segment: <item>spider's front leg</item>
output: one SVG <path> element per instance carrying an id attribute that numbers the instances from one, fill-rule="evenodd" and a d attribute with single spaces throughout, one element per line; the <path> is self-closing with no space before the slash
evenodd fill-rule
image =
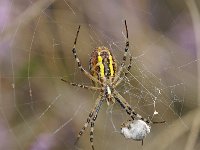
<path id="1" fill-rule="evenodd" d="M 121 95 L 115 90 L 114 93 L 115 97 L 114 95 L 115 100 L 119 103 L 122 108 L 126 110 L 126 112 L 133 120 L 138 119 L 143 121 L 147 123 L 148 124 L 157 124 L 164 123 L 167 121 L 160 121 L 158 122 L 152 121 L 148 119 L 144 118 L 140 115 L 133 109 L 131 107 Z"/>
<path id="2" fill-rule="evenodd" d="M 94 150 L 94 146 L 93 142 L 94 136 L 94 127 L 96 119 L 97 119 L 98 113 L 104 100 L 105 100 L 105 97 L 102 97 L 102 98 L 98 104 L 95 110 L 95 113 L 91 121 L 91 125 L 90 138 L 90 142 L 93 150 Z"/>
<path id="3" fill-rule="evenodd" d="M 115 97 L 114 95 L 115 100 L 119 103 L 122 108 L 126 110 L 126 112 L 133 120 L 138 119 L 142 120 L 148 124 L 154 123 L 149 120 L 145 118 L 144 118 L 140 115 L 136 113 L 134 109 L 131 108 L 131 107 L 121 95 L 115 90 L 114 93 Z"/>
<path id="4" fill-rule="evenodd" d="M 96 119 L 97 119 L 98 113 L 101 107 L 103 102 L 105 99 L 105 97 L 101 95 L 100 95 L 96 101 L 95 105 L 91 112 L 89 113 L 89 117 L 88 117 L 86 122 L 80 131 L 75 142 L 75 144 L 76 144 L 85 131 L 89 124 L 90 124 L 91 129 L 90 132 L 90 142 L 93 150 L 94 150 L 94 146 L 93 142 L 94 136 L 93 137 L 94 133 L 94 127 Z"/>

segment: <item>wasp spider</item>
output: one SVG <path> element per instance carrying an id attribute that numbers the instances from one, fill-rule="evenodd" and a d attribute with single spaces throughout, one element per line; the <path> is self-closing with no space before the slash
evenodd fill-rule
<path id="1" fill-rule="evenodd" d="M 89 67 L 90 73 L 84 69 L 77 54 L 76 49 L 76 44 L 78 36 L 80 29 L 80 25 L 78 28 L 75 39 L 74 44 L 72 51 L 79 68 L 90 80 L 92 80 L 94 86 L 87 86 L 79 84 L 74 83 L 70 83 L 62 78 L 61 80 L 70 84 L 74 86 L 76 86 L 87 89 L 97 91 L 100 93 L 98 98 L 97 98 L 94 106 L 90 112 L 85 124 L 84 125 L 80 131 L 77 137 L 76 143 L 83 134 L 87 127 L 90 125 L 90 142 L 93 150 L 94 150 L 93 140 L 94 138 L 94 130 L 95 120 L 97 119 L 98 113 L 101 107 L 103 102 L 107 102 L 108 105 L 111 104 L 115 103 L 115 101 L 119 103 L 119 104 L 133 120 L 137 119 L 142 120 L 148 124 L 155 123 L 143 117 L 135 112 L 128 103 L 115 89 L 121 82 L 123 79 L 123 77 L 120 77 L 122 74 L 124 69 L 126 68 L 127 72 L 126 71 L 123 75 L 126 76 L 131 68 L 132 57 L 130 57 L 130 62 L 128 66 L 125 65 L 126 60 L 127 56 L 127 53 L 129 49 L 128 30 L 126 21 L 125 19 L 126 40 L 126 44 L 122 61 L 119 67 L 119 69 L 117 69 L 117 65 L 116 61 L 111 52 L 109 49 L 103 46 L 95 48 L 91 55 L 91 57 L 89 61 Z"/>

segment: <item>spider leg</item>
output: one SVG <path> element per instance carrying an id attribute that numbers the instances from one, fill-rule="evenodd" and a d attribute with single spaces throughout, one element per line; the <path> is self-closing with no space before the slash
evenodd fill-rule
<path id="1" fill-rule="evenodd" d="M 126 59 L 128 50 L 129 50 L 129 45 L 128 34 L 128 30 L 126 20 L 125 20 L 124 24 L 125 22 L 126 36 L 126 41 L 125 52 L 124 53 L 122 62 L 119 69 L 117 73 L 117 75 L 113 82 L 115 84 L 118 80 L 120 76 L 120 75 L 122 72 L 125 66 Z"/>
<path id="2" fill-rule="evenodd" d="M 81 88 L 90 89 L 88 90 L 93 90 L 98 91 L 96 90 L 100 90 L 102 89 L 98 87 L 88 86 L 80 84 L 72 83 L 64 79 L 61 79 L 61 81 L 63 81 L 67 83 L 73 85 L 71 86 L 76 86 Z"/>
<path id="3" fill-rule="evenodd" d="M 115 99 L 120 105 L 123 109 L 125 109 L 127 114 L 134 120 L 136 118 L 140 119 L 141 120 L 142 120 L 148 124 L 154 123 L 149 120 L 145 118 L 144 118 L 140 115 L 136 113 L 134 109 L 131 108 L 131 107 L 121 95 L 116 91 L 114 91 L 114 95 L 115 95 L 114 97 Z"/>
<path id="4" fill-rule="evenodd" d="M 126 70 L 125 74 L 126 78 L 132 66 L 132 61 L 133 57 L 131 55 L 130 57 L 129 64 L 127 68 L 127 72 Z"/>
<path id="5" fill-rule="evenodd" d="M 95 111 L 95 115 L 93 117 L 91 121 L 91 125 L 90 138 L 90 142 L 93 150 L 94 150 L 94 146 L 93 142 L 94 136 L 94 127 L 96 119 L 97 119 L 98 113 L 104 100 L 104 97 L 99 103 L 99 104 L 96 109 Z"/>
<path id="6" fill-rule="evenodd" d="M 82 136 L 89 124 L 91 120 L 91 118 L 93 115 L 94 111 L 92 111 L 89 113 L 89 117 L 88 117 L 86 122 L 82 128 L 79 132 L 79 133 L 76 140 L 74 144 L 76 144 L 79 140 L 81 136 Z"/>
<path id="7" fill-rule="evenodd" d="M 101 82 L 94 77 L 88 72 L 84 69 L 80 61 L 80 60 L 77 55 L 76 48 L 75 49 L 77 40 L 79 33 L 80 29 L 80 25 L 79 25 L 76 35 L 73 48 L 72 51 L 76 61 L 78 65 L 78 67 L 87 77 L 93 81 L 98 83 L 101 84 Z"/>
<path id="8" fill-rule="evenodd" d="M 130 59 L 129 64 L 127 68 L 127 70 L 124 74 L 124 76 L 120 78 L 120 76 L 118 79 L 115 85 L 114 86 L 115 89 L 124 79 L 124 77 L 128 77 L 126 76 L 128 75 L 130 70 L 132 66 L 132 56 L 130 56 Z"/>
<path id="9" fill-rule="evenodd" d="M 121 95 L 115 90 L 114 93 L 115 97 L 114 95 L 115 100 L 119 103 L 122 108 L 126 110 L 127 114 L 134 120 L 135 118 L 138 119 L 142 120 L 148 124 L 157 124 L 164 123 L 167 121 L 163 121 L 157 122 L 151 121 L 148 119 L 144 118 L 140 115 L 136 113 L 134 109 L 131 108 L 131 107 Z"/>
<path id="10" fill-rule="evenodd" d="M 100 96 L 96 101 L 95 105 L 91 112 L 90 111 L 89 117 L 88 117 L 86 122 L 80 131 L 75 142 L 75 144 L 76 144 L 85 131 L 89 124 L 90 122 L 91 127 L 90 136 L 90 140 L 92 148 L 94 150 L 93 141 L 93 137 L 94 127 L 95 121 L 97 117 L 99 111 L 104 100 L 104 96 L 103 98 L 100 94 Z"/>

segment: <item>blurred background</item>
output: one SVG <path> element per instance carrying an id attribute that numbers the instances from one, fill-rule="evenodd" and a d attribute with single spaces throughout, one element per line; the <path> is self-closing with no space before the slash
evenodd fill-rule
<path id="1" fill-rule="evenodd" d="M 91 53 L 95 47 L 103 45 L 110 48 L 119 65 L 122 59 L 125 46 L 125 33 L 124 20 L 127 20 L 129 34 L 130 50 L 128 58 L 133 55 L 132 67 L 128 76 L 118 88 L 119 92 L 139 114 L 154 121 L 166 121 L 166 123 L 152 125 L 150 134 L 145 138 L 143 147 L 140 142 L 125 139 L 120 133 L 120 124 L 128 118 L 124 110 L 117 104 L 109 107 L 104 103 L 102 107 L 95 125 L 94 145 L 96 150 L 106 150 L 110 149 L 123 150 L 137 149 L 150 150 L 160 149 L 184 150 L 200 149 L 200 139 L 199 135 L 200 121 L 199 77 L 200 41 L 200 1 L 188 0 L 183 1 L 175 0 L 101 0 L 97 1 L 85 0 L 1 0 L 0 5 L 0 129 L 0 150 L 52 150 L 91 149 L 89 138 L 89 128 L 75 146 L 74 144 L 76 138 L 96 100 L 98 93 L 69 85 L 61 81 L 62 77 L 68 81 L 86 85 L 92 85 L 91 81 L 84 76 L 79 70 L 71 52 L 78 25 L 82 25 L 77 44 L 77 52 L 84 67 L 88 70 L 88 63 Z"/>

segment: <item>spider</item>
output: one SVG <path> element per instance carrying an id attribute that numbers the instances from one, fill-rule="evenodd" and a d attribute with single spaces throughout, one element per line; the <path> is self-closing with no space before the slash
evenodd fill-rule
<path id="1" fill-rule="evenodd" d="M 72 85 L 73 86 L 75 86 L 91 90 L 98 91 L 100 93 L 96 101 L 94 106 L 90 112 L 88 117 L 84 125 L 80 131 L 77 137 L 76 143 L 80 138 L 83 134 L 87 127 L 90 125 L 90 141 L 92 149 L 94 150 L 94 146 L 93 142 L 94 136 L 94 129 L 96 118 L 97 120 L 98 113 L 103 103 L 103 102 L 107 102 L 108 105 L 113 104 L 116 102 L 120 103 L 119 104 L 133 120 L 137 119 L 142 120 L 148 124 L 155 123 L 157 123 L 143 117 L 135 112 L 128 103 L 115 89 L 123 80 L 125 78 L 121 77 L 120 77 L 123 72 L 124 69 L 128 69 L 127 70 L 124 74 L 126 77 L 131 68 L 132 57 L 130 57 L 130 62 L 128 66 L 125 65 L 126 60 L 127 58 L 127 54 L 129 49 L 128 30 L 126 20 L 124 21 L 126 33 L 126 43 L 123 58 L 121 63 L 119 67 L 119 69 L 117 69 L 117 65 L 116 61 L 111 52 L 108 48 L 103 46 L 95 48 L 92 53 L 89 62 L 89 68 L 90 72 L 86 71 L 83 67 L 77 54 L 76 49 L 76 45 L 80 29 L 80 24 L 79 26 L 76 35 L 73 48 L 72 51 L 79 68 L 93 83 L 93 86 L 89 86 L 73 83 L 71 83 L 63 79 L 60 79 L 63 81 Z"/>

